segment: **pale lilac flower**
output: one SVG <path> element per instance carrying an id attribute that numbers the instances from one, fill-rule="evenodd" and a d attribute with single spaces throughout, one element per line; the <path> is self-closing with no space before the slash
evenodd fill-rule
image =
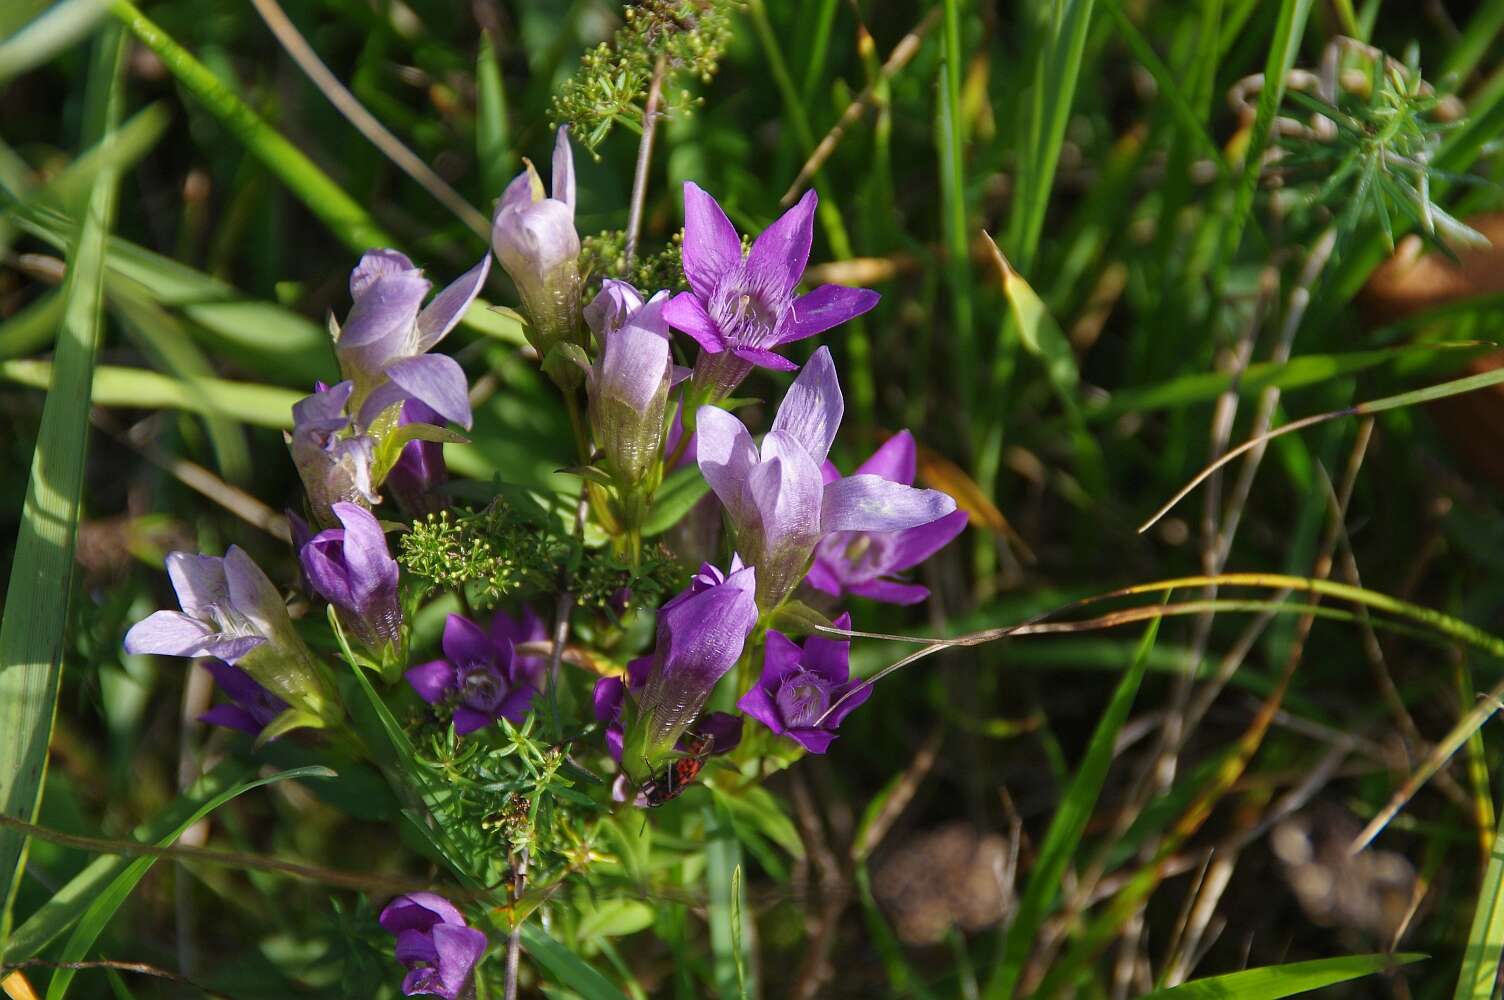
<path id="1" fill-rule="evenodd" d="M 429 704 L 453 707 L 453 722 L 456 733 L 466 735 L 504 718 L 515 724 L 521 723 L 529 711 L 537 689 L 520 658 L 515 655 L 513 644 L 495 624 L 489 633 L 459 614 L 449 614 L 441 640 L 445 658 L 413 667 L 404 673 L 414 690 Z"/>
<path id="2" fill-rule="evenodd" d="M 566 127 L 559 127 L 552 162 L 552 197 L 546 197 L 543 184 L 531 162 L 508 185 L 499 201 L 493 222 L 492 243 L 495 254 L 516 285 L 529 321 L 526 331 L 532 345 L 545 360 L 553 346 L 562 341 L 577 342 L 580 320 L 581 279 L 577 268 L 581 245 L 575 226 L 575 179 L 572 155 Z"/>
<path id="3" fill-rule="evenodd" d="M 342 501 L 333 505 L 333 513 L 345 527 L 322 530 L 300 549 L 300 561 L 312 589 L 335 606 L 341 623 L 371 650 L 401 646 L 402 613 L 398 597 L 399 569 L 390 553 L 382 526 L 367 509 Z"/>
<path id="4" fill-rule="evenodd" d="M 280 592 L 241 548 L 231 545 L 223 558 L 175 552 L 166 557 L 167 572 L 180 602 L 182 611 L 159 610 L 133 626 L 123 640 L 126 653 L 190 657 L 216 657 L 241 668 L 256 682 L 286 703 L 326 721 L 337 718 L 336 700 L 326 673 L 293 627 Z"/>
<path id="5" fill-rule="evenodd" d="M 221 691 L 230 698 L 230 702 L 217 704 L 196 718 L 201 723 L 235 729 L 257 738 L 265 727 L 286 711 L 288 704 L 268 691 L 242 670 L 220 659 L 210 657 L 199 664 L 211 675 Z"/>
<path id="6" fill-rule="evenodd" d="M 347 380 L 330 387 L 319 383 L 315 392 L 293 405 L 294 428 L 286 438 L 292 458 L 301 478 L 314 519 L 322 525 L 333 525 L 332 504 L 343 501 L 368 506 L 380 502 L 371 478 L 376 446 L 370 437 L 357 431 L 345 411 L 354 389 L 353 383 Z"/>
<path id="7" fill-rule="evenodd" d="M 434 995 L 451 1000 L 474 996 L 473 969 L 485 953 L 488 943 L 484 933 L 469 927 L 458 908 L 442 897 L 426 891 L 396 896 L 382 911 L 379 918 L 381 926 L 396 937 L 395 958 L 408 969 L 401 988 L 406 996 Z"/>
<path id="8" fill-rule="evenodd" d="M 698 467 L 725 508 L 736 535 L 736 551 L 757 569 L 757 605 L 766 612 L 780 605 L 804 576 L 816 546 L 825 535 L 846 531 L 897 531 L 932 522 L 956 510 L 954 500 L 942 492 L 916 489 L 866 473 L 825 483 L 821 471 L 845 407 L 828 347 L 817 351 L 789 389 L 760 448 L 737 417 L 713 406 L 700 407 L 697 423 Z"/>
<path id="9" fill-rule="evenodd" d="M 934 521 L 904 530 L 884 532 L 859 531 L 837 532 L 824 537 L 816 548 L 815 560 L 805 580 L 811 587 L 834 596 L 853 594 L 888 603 L 906 605 L 923 601 L 930 592 L 923 586 L 898 580 L 893 577 L 923 562 L 962 532 L 969 521 L 966 511 L 957 510 Z M 857 468 L 854 475 L 872 475 L 903 485 L 912 485 L 916 470 L 916 451 L 913 437 L 906 429 L 888 439 L 869 459 Z M 821 472 L 827 485 L 841 478 L 836 466 L 827 460 Z"/>
<path id="10" fill-rule="evenodd" d="M 445 355 L 427 353 L 456 326 L 484 284 L 490 265 L 489 255 L 423 306 L 431 284 L 406 256 L 393 249 L 367 251 L 351 274 L 350 287 L 353 305 L 343 326 L 335 329 L 335 349 L 343 374 L 355 384 L 351 405 L 362 427 L 370 427 L 390 407 L 408 398 L 421 400 L 446 419 L 469 428 L 471 419 L 466 376 L 456 361 Z"/>
<path id="11" fill-rule="evenodd" d="M 836 736 L 836 729 L 847 715 L 869 698 L 873 688 L 868 682 L 851 680 L 849 668 L 850 641 L 833 640 L 816 634 L 807 638 L 802 648 L 780 632 L 768 631 L 761 679 L 738 701 L 738 708 L 776 733 L 793 739 L 811 753 L 824 754 Z M 850 629 L 850 615 L 843 614 L 832 623 L 839 629 Z"/>
<path id="12" fill-rule="evenodd" d="M 759 235 L 744 258 L 741 238 L 715 199 L 692 182 L 684 183 L 685 216 L 682 268 L 692 290 L 675 297 L 664 312 L 670 324 L 693 338 L 702 349 L 694 370 L 694 386 L 714 402 L 730 394 L 755 366 L 788 372 L 799 367 L 775 352 L 778 347 L 818 334 L 872 309 L 880 298 L 875 291 L 825 284 L 802 296 L 794 295 L 809 258 L 817 196 L 814 190 Z"/>
<path id="13" fill-rule="evenodd" d="M 607 278 L 602 290 L 584 313 L 602 347 L 595 365 L 587 372 L 586 384 L 592 430 L 606 461 L 608 471 L 620 486 L 628 488 L 640 482 L 659 458 L 664 432 L 665 409 L 673 372 L 668 329 L 662 313 L 669 293 L 660 291 L 644 304 L 641 295 L 628 283 Z"/>
<path id="14" fill-rule="evenodd" d="M 598 722 L 606 724 L 605 740 L 608 751 L 614 760 L 621 763 L 624 741 L 623 706 L 629 696 L 636 701 L 648 680 L 655 659 L 650 655 L 629 660 L 625 677 L 604 677 L 597 681 L 593 691 L 593 711 Z M 737 716 L 722 712 L 710 712 L 698 719 L 678 741 L 678 748 L 683 751 L 694 735 L 711 736 L 711 754 L 727 753 L 739 744 L 741 736 L 741 719 Z"/>
<path id="15" fill-rule="evenodd" d="M 382 487 L 408 517 L 418 517 L 437 512 L 443 507 L 443 499 L 435 490 L 449 480 L 441 442 L 418 439 L 406 443 L 397 461 L 388 472 Z M 410 399 L 404 403 L 398 419 L 398 427 L 420 422 L 442 427 L 444 420 L 435 410 L 419 400 Z"/>
<path id="16" fill-rule="evenodd" d="M 727 574 L 706 563 L 688 587 L 659 610 L 656 645 L 651 668 L 636 700 L 636 708 L 625 735 L 622 761 L 625 772 L 638 784 L 648 780 L 694 723 L 717 682 L 736 664 L 758 617 L 753 595 L 756 589 L 756 571 L 734 559 Z"/>

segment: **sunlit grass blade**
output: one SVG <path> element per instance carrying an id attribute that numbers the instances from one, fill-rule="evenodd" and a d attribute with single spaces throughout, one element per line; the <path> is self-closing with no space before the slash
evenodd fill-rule
<path id="1" fill-rule="evenodd" d="M 936 124 L 939 155 L 942 229 L 947 253 L 945 272 L 950 297 L 952 348 L 954 358 L 968 360 L 977 358 L 977 350 L 968 242 L 964 166 L 964 125 L 961 106 L 962 50 L 961 27 L 961 0 L 942 0 L 942 55 Z M 956 381 L 963 420 L 972 416 L 978 380 L 963 375 Z"/>
<path id="2" fill-rule="evenodd" d="M 49 292 L 39 297 L 0 324 L 0 360 L 15 358 L 38 351 L 51 342 L 56 333 L 64 312 L 66 302 L 59 292 Z"/>
<path id="3" fill-rule="evenodd" d="M 489 32 L 483 32 L 476 60 L 477 107 L 476 112 L 476 142 L 478 163 L 484 191 L 497 198 L 510 177 L 515 160 L 510 146 L 507 95 L 493 40 Z"/>
<path id="4" fill-rule="evenodd" d="M 746 963 L 739 949 L 744 936 L 740 922 L 745 916 L 740 910 L 732 885 L 734 875 L 741 868 L 741 847 L 732 830 L 729 818 L 719 815 L 713 807 L 707 807 L 704 812 L 707 833 L 705 875 L 708 899 L 707 919 L 709 924 L 715 988 L 717 995 L 728 1000 L 735 1000 L 745 994 L 742 985 Z"/>
<path id="5" fill-rule="evenodd" d="M 291 406 L 304 394 L 278 387 L 216 379 L 196 379 L 192 384 L 167 375 L 144 369 L 100 365 L 93 373 L 93 401 L 96 405 L 142 409 L 179 409 L 200 414 L 225 417 L 256 426 L 290 428 L 292 424 Z M 0 361 L 0 379 L 45 389 L 53 379 L 54 365 L 48 361 Z"/>
<path id="6" fill-rule="evenodd" d="M 1138 528 L 1140 533 L 1149 529 L 1186 496 L 1220 468 L 1252 449 L 1276 437 L 1343 417 L 1367 415 L 1420 404 L 1481 389 L 1504 382 L 1504 368 L 1490 371 L 1403 393 L 1357 404 L 1342 409 L 1298 419 L 1250 439 L 1228 451 L 1204 469 Z"/>
<path id="7" fill-rule="evenodd" d="M 1190 981 L 1175 987 L 1155 991 L 1145 995 L 1145 1000 L 1209 1000 L 1232 997 L 1242 1000 L 1278 1000 L 1423 960 L 1427 956 L 1411 953 L 1344 956 L 1249 969 L 1233 973 Z"/>
<path id="8" fill-rule="evenodd" d="M 1150 621 L 1128 667 L 1097 724 L 1078 771 L 1060 801 L 1037 854 L 1027 887 L 1016 909 L 1004 941 L 1003 952 L 985 992 L 988 1000 L 1005 1000 L 1012 996 L 1040 927 L 1053 904 L 1060 887 L 1062 877 L 1081 840 L 1105 780 L 1118 734 L 1127 718 L 1146 671 L 1160 622 L 1157 618 Z"/>
<path id="9" fill-rule="evenodd" d="M 1495 994 L 1500 962 L 1504 952 L 1504 847 L 1504 811 L 1501 811 L 1500 829 L 1496 832 L 1486 868 L 1481 883 L 1472 921 L 1465 943 L 1462 963 L 1454 996 L 1455 1000 L 1490 1000 Z"/>
<path id="10" fill-rule="evenodd" d="M 143 45 L 153 51 L 178 81 L 240 142 L 351 249 L 359 253 L 374 247 L 396 245 L 367 211 L 286 138 L 268 124 L 208 68 L 127 0 L 109 0 L 109 9 Z"/>
<path id="11" fill-rule="evenodd" d="M 77 527 L 81 507 L 94 357 L 101 338 L 106 239 L 115 213 L 119 176 L 108 168 L 98 175 L 84 211 L 63 294 L 66 302 L 50 390 L 44 406 L 17 538 L 0 629 L 0 814 L 26 821 L 34 819 L 40 800 L 65 649 Z M 107 31 L 97 42 L 86 101 L 87 141 L 102 141 L 117 126 L 122 101 L 120 77 L 124 48 L 123 32 Z M 25 837 L 12 830 L 0 831 L 0 950 L 4 945 L 25 856 Z"/>
<path id="12" fill-rule="evenodd" d="M 1492 49 L 1496 52 L 1496 44 L 1504 27 L 1504 0 L 1488 0 L 1475 10 L 1448 53 L 1438 77 L 1456 87 L 1460 86 Z"/>
<path id="13" fill-rule="evenodd" d="M 122 904 L 158 859 L 152 855 L 133 860 L 97 895 L 79 920 L 60 954 L 59 961 L 64 964 L 81 962 Z M 305 766 L 273 774 L 266 777 L 236 785 L 212 797 L 158 842 L 159 846 L 168 847 L 189 828 L 241 794 L 260 787 L 286 780 L 334 776 L 334 772 L 323 766 Z M 48 987 L 47 1000 L 62 1000 L 76 971 L 63 966 L 54 973 Z"/>
<path id="14" fill-rule="evenodd" d="M 105 0 L 62 0 L 0 44 L 0 86 L 15 77 L 48 62 L 61 52 L 86 37 L 105 15 Z"/>

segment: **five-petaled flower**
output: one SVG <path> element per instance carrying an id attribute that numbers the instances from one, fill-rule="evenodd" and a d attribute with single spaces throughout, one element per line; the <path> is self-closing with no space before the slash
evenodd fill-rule
<path id="1" fill-rule="evenodd" d="M 700 407 L 697 423 L 697 460 L 702 474 L 726 509 L 736 535 L 736 551 L 757 570 L 757 603 L 765 612 L 779 606 L 807 572 L 813 550 L 823 537 L 840 531 L 893 532 L 927 524 L 955 511 L 955 500 L 940 491 L 920 490 L 868 473 L 825 482 L 821 471 L 843 414 L 844 405 L 829 348 L 821 347 L 791 385 L 759 449 L 739 418 L 714 406 Z"/>
<path id="2" fill-rule="evenodd" d="M 955 538 L 968 524 L 967 512 L 957 510 L 934 521 L 898 531 L 842 531 L 825 536 L 815 549 L 815 560 L 805 580 L 811 587 L 837 597 L 848 593 L 888 603 L 907 605 L 924 600 L 930 592 L 923 586 L 894 579 L 897 574 L 917 566 Z M 915 441 L 906 429 L 888 439 L 853 474 L 872 475 L 903 485 L 913 484 L 916 468 Z M 827 485 L 842 478 L 834 464 L 827 460 L 821 471 Z"/>
<path id="3" fill-rule="evenodd" d="M 702 400 L 719 401 L 734 391 L 754 366 L 786 371 L 799 367 L 775 352 L 776 348 L 820 333 L 872 309 L 880 298 L 875 291 L 825 284 L 802 296 L 794 295 L 810 255 L 817 196 L 813 190 L 758 236 L 744 257 L 740 237 L 716 200 L 691 181 L 684 184 L 685 219 L 682 266 L 691 290 L 673 298 L 664 312 L 670 324 L 693 338 L 702 348 L 694 370 L 694 385 Z"/>
<path id="4" fill-rule="evenodd" d="M 380 925 L 395 937 L 395 958 L 409 970 L 401 985 L 406 996 L 435 995 L 450 1000 L 473 996 L 472 971 L 488 947 L 484 933 L 469 926 L 457 908 L 443 897 L 426 891 L 396 896 L 382 911 L 379 918 Z"/>
<path id="5" fill-rule="evenodd" d="M 850 642 L 831 639 L 820 635 L 809 636 L 802 647 L 777 631 L 768 631 L 763 671 L 757 683 L 739 700 L 738 708 L 776 733 L 795 740 L 811 753 L 824 754 L 836 736 L 836 729 L 849 713 L 868 699 L 872 690 L 870 683 L 850 679 L 849 660 Z M 839 629 L 850 629 L 850 617 L 843 614 L 832 623 Z"/>
<path id="6" fill-rule="evenodd" d="M 354 504 L 342 502 L 333 504 L 332 512 L 345 527 L 328 529 L 317 534 L 300 549 L 300 560 L 310 586 L 335 607 L 341 623 L 370 649 L 401 648 L 403 615 L 398 598 L 399 566 L 391 556 L 381 524 L 368 510 Z"/>
<path id="7" fill-rule="evenodd" d="M 335 329 L 335 349 L 343 375 L 355 385 L 350 407 L 360 427 L 370 428 L 387 409 L 409 398 L 422 401 L 445 419 L 469 428 L 471 420 L 467 380 L 459 364 L 447 355 L 427 353 L 456 326 L 482 287 L 490 268 L 490 255 L 438 294 L 426 307 L 422 304 L 432 286 L 410 259 L 394 249 L 368 250 L 350 276 L 353 305 L 343 326 Z"/>
<path id="8" fill-rule="evenodd" d="M 453 722 L 456 733 L 466 735 L 504 718 L 513 723 L 520 723 L 527 715 L 536 692 L 536 678 L 529 673 L 530 663 L 515 654 L 513 640 L 506 635 L 511 626 L 494 622 L 489 633 L 459 614 L 450 614 L 446 621 L 441 642 L 444 658 L 413 667 L 404 673 L 414 690 L 431 705 L 453 705 Z"/>

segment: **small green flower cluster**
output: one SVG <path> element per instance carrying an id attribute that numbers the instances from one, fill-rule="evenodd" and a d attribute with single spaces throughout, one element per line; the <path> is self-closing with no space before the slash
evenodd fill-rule
<path id="1" fill-rule="evenodd" d="M 683 273 L 682 254 L 683 232 L 676 232 L 665 248 L 657 254 L 640 254 L 632 264 L 628 264 L 625 251 L 626 237 L 625 230 L 607 230 L 583 238 L 579 266 L 584 281 L 592 288 L 598 288 L 602 279 L 611 278 L 622 280 L 641 288 L 666 289 L 673 292 L 687 291 L 689 287 Z"/>
<path id="2" fill-rule="evenodd" d="M 677 80 L 686 75 L 709 82 L 731 37 L 731 14 L 735 0 L 645 0 L 623 10 L 624 23 L 610 42 L 603 42 L 582 57 L 580 70 L 556 95 L 551 108 L 555 124 L 571 124 L 571 135 L 594 151 L 617 121 L 640 122 L 657 59 L 663 58 L 666 75 L 662 89 L 662 111 L 670 114 L 688 109 L 696 100 Z"/>
<path id="3" fill-rule="evenodd" d="M 463 589 L 467 596 L 487 607 L 521 591 L 547 586 L 555 578 L 559 555 L 559 542 L 516 513 L 504 500 L 499 499 L 480 511 L 441 511 L 415 521 L 401 540 L 398 560 L 406 570 L 428 582 L 430 589 Z"/>

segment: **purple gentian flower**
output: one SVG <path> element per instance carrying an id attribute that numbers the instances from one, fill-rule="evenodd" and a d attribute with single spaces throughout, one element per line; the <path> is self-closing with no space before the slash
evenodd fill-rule
<path id="1" fill-rule="evenodd" d="M 441 640 L 445 658 L 416 666 L 406 671 L 405 676 L 421 698 L 433 705 L 452 704 L 455 731 L 462 736 L 505 718 L 514 724 L 522 722 L 529 710 L 537 689 L 514 652 L 513 643 L 495 624 L 489 633 L 459 614 L 449 614 Z"/>
<path id="2" fill-rule="evenodd" d="M 654 660 L 651 655 L 630 660 L 624 677 L 604 677 L 597 681 L 593 691 L 593 708 L 597 721 L 606 724 L 605 739 L 608 751 L 614 760 L 621 763 L 624 738 L 622 708 L 628 695 L 636 700 L 647 683 Z M 711 755 L 729 752 L 740 743 L 742 723 L 740 717 L 725 712 L 710 712 L 698 719 L 691 729 L 694 734 L 712 737 Z M 683 750 L 692 737 L 687 731 L 678 742 L 678 749 Z"/>
<path id="3" fill-rule="evenodd" d="M 369 511 L 353 504 L 341 502 L 333 505 L 332 512 L 345 527 L 323 530 L 300 549 L 300 560 L 309 583 L 316 592 L 335 606 L 341 622 L 368 648 L 401 647 L 403 618 L 398 596 L 399 568 L 391 556 L 382 526 Z"/>
<path id="4" fill-rule="evenodd" d="M 286 438 L 295 465 L 302 480 L 315 520 L 324 525 L 333 525 L 332 504 L 343 501 L 369 506 L 381 500 L 374 491 L 372 479 L 375 445 L 369 436 L 357 432 L 344 410 L 354 390 L 353 382 L 345 381 L 331 387 L 318 383 L 315 392 L 293 405 L 294 428 Z"/>
<path id="5" fill-rule="evenodd" d="M 656 646 L 651 667 L 636 699 L 637 711 L 631 718 L 622 753 L 623 768 L 639 786 L 655 772 L 694 723 L 717 682 L 736 664 L 758 616 L 755 600 L 756 572 L 734 558 L 728 574 L 707 563 L 692 580 L 690 587 L 666 603 L 659 611 Z"/>
<path id="6" fill-rule="evenodd" d="M 580 323 L 581 282 L 577 264 L 582 245 L 575 227 L 575 175 L 566 126 L 558 129 L 552 164 L 552 197 L 546 197 L 541 179 L 530 161 L 525 161 L 525 169 L 510 182 L 500 198 L 493 221 L 492 244 L 496 256 L 516 286 L 529 321 L 525 332 L 540 356 L 546 358 L 553 346 L 562 341 L 576 341 Z"/>
<path id="7" fill-rule="evenodd" d="M 456 326 L 477 295 L 489 272 L 489 255 L 423 306 L 431 285 L 408 257 L 392 249 L 367 251 L 351 274 L 350 287 L 353 305 L 342 328 L 335 329 L 335 349 L 343 374 L 355 384 L 352 405 L 362 427 L 370 427 L 385 410 L 407 398 L 421 400 L 446 419 L 469 428 L 471 421 L 467 380 L 459 364 L 447 355 L 427 353 Z"/>
<path id="8" fill-rule="evenodd" d="M 525 644 L 548 643 L 550 639 L 548 630 L 544 623 L 530 607 L 524 605 L 518 616 L 514 617 L 506 612 L 499 610 L 493 615 L 489 629 L 491 635 L 495 640 L 505 639 L 511 642 L 514 648 L 514 673 L 517 678 L 541 690 L 549 667 L 550 657 L 545 653 L 521 653 L 515 648 Z"/>
<path id="9" fill-rule="evenodd" d="M 837 532 L 824 537 L 815 549 L 815 560 L 805 581 L 816 589 L 837 597 L 849 593 L 888 603 L 906 605 L 922 601 L 930 594 L 927 588 L 891 578 L 923 562 L 962 532 L 968 524 L 968 513 L 959 509 L 934 521 L 904 530 L 885 532 L 857 531 Z M 855 475 L 872 475 L 903 485 L 912 485 L 916 470 L 916 451 L 913 437 L 906 429 L 888 439 L 856 470 Z M 821 472 L 827 485 L 841 478 L 835 465 L 827 460 Z"/>
<path id="10" fill-rule="evenodd" d="M 700 407 L 697 422 L 697 455 L 700 471 L 726 509 L 736 535 L 736 550 L 757 569 L 757 603 L 765 612 L 779 606 L 805 575 L 816 546 L 825 535 L 846 531 L 897 531 L 930 523 L 956 510 L 954 499 L 939 491 L 915 489 L 871 474 L 854 475 L 825 484 L 821 470 L 842 417 L 844 405 L 829 348 L 821 347 L 791 385 L 759 450 L 741 421 L 730 413 L 712 406 Z"/>
<path id="11" fill-rule="evenodd" d="M 442 498 L 435 493 L 436 488 L 446 483 L 448 478 L 442 442 L 417 439 L 405 444 L 399 458 L 387 474 L 383 487 L 405 514 L 414 518 L 438 512 L 443 507 Z M 397 422 L 398 426 L 420 423 L 442 426 L 445 420 L 434 410 L 419 400 L 409 399 L 403 405 Z"/>
<path id="12" fill-rule="evenodd" d="M 327 722 L 337 718 L 336 699 L 325 673 L 291 623 L 281 595 L 264 573 L 241 548 L 231 545 L 223 558 L 176 552 L 168 554 L 165 566 L 180 603 L 182 611 L 159 610 L 133 626 L 123 639 L 126 653 L 218 658 L 236 666 L 281 700 Z"/>
<path id="13" fill-rule="evenodd" d="M 217 685 L 232 701 L 214 706 L 196 718 L 201 723 L 236 729 L 255 737 L 288 708 L 287 703 L 267 690 L 242 670 L 220 659 L 210 658 L 201 662 L 201 666 L 210 673 Z"/>
<path id="14" fill-rule="evenodd" d="M 716 200 L 692 182 L 684 183 L 685 218 L 682 268 L 692 290 L 675 296 L 664 313 L 671 325 L 692 337 L 702 348 L 694 370 L 694 384 L 703 397 L 716 402 L 733 392 L 754 366 L 793 372 L 798 366 L 774 352 L 776 348 L 820 333 L 874 308 L 880 296 L 874 291 L 827 284 L 796 298 L 795 292 L 808 262 L 817 197 L 813 190 L 759 235 L 744 258 L 740 237 Z"/>
<path id="15" fill-rule="evenodd" d="M 768 631 L 761 679 L 737 702 L 740 709 L 776 733 L 795 740 L 811 753 L 823 754 L 837 735 L 835 731 L 846 716 L 869 698 L 873 688 L 869 682 L 851 680 L 849 666 L 850 642 L 830 639 L 820 635 L 809 636 L 802 648 L 779 632 Z M 843 614 L 832 623 L 839 629 L 850 629 L 850 615 Z"/>
<path id="16" fill-rule="evenodd" d="M 402 985 L 405 996 L 436 995 L 451 1000 L 474 995 L 472 970 L 484 954 L 488 943 L 484 933 L 469 927 L 458 908 L 442 897 L 427 891 L 396 896 L 382 911 L 379 918 L 381 926 L 396 937 L 395 958 L 408 969 Z"/>
<path id="17" fill-rule="evenodd" d="M 629 283 L 607 278 L 600 293 L 584 313 L 603 348 L 586 381 L 590 420 L 597 445 L 602 449 L 609 472 L 620 487 L 629 489 L 642 480 L 659 458 L 664 432 L 665 409 L 673 371 L 667 325 L 662 315 L 669 293 L 659 292 L 646 302 Z"/>

